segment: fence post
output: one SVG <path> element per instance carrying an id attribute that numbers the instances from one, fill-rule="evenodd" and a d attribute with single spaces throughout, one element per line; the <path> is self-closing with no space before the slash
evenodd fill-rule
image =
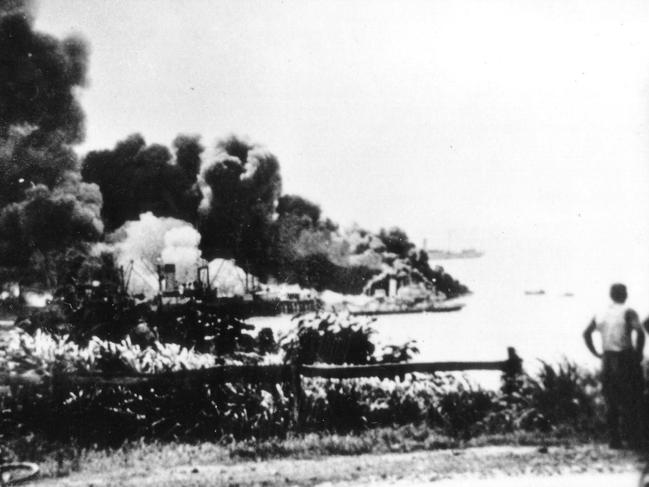
<path id="1" fill-rule="evenodd" d="M 67 389 L 64 383 L 64 376 L 59 366 L 54 366 L 51 371 L 50 383 L 49 385 L 51 397 L 52 412 L 60 416 L 63 411 Z M 70 436 L 73 426 L 70 422 L 71 418 L 66 415 L 62 418 L 59 416 L 55 421 L 56 426 L 54 427 L 57 440 L 66 439 Z"/>
<path id="2" fill-rule="evenodd" d="M 523 371 L 522 366 L 522 359 L 518 356 L 514 347 L 508 347 L 507 350 L 508 357 L 507 360 L 505 373 L 512 376 L 520 375 Z"/>
<path id="3" fill-rule="evenodd" d="M 303 392 L 299 365 L 290 365 L 291 377 L 291 388 L 293 395 L 293 399 L 292 410 L 293 420 L 297 430 L 301 429 L 302 425 L 302 402 Z"/>
<path id="4" fill-rule="evenodd" d="M 503 384 L 502 391 L 509 397 L 512 393 L 516 391 L 518 387 L 517 382 L 518 377 L 523 373 L 522 363 L 522 359 L 518 356 L 514 347 L 508 347 L 507 350 L 508 357 L 505 363 L 503 378 Z"/>

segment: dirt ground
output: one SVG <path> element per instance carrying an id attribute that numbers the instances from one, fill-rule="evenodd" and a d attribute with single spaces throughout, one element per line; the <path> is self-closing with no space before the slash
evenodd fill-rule
<path id="1" fill-rule="evenodd" d="M 629 485 L 637 485 L 638 472 L 642 462 L 637 455 L 627 452 L 613 451 L 603 446 L 583 446 L 574 448 L 556 447 L 546 449 L 534 447 L 493 447 L 397 454 L 322 457 L 317 459 L 283 459 L 260 462 L 250 461 L 232 463 L 192 464 L 169 467 L 140 464 L 113 471 L 84 470 L 62 478 L 39 480 L 31 485 L 46 486 L 217 486 L 237 487 L 250 486 L 300 486 L 339 487 L 357 485 L 458 487 L 464 485 L 483 487 L 532 485 L 541 487 L 578 486 L 598 486 L 607 487 Z"/>
<path id="2" fill-rule="evenodd" d="M 339 487 L 371 485 L 373 487 L 628 487 L 637 487 L 639 478 L 636 472 L 623 472 L 619 473 L 601 473 L 569 474 L 550 476 L 541 476 L 527 475 L 506 477 L 500 476 L 489 478 L 479 478 L 468 476 L 453 479 L 437 481 L 427 481 L 383 482 L 367 484 L 349 483 L 324 484 L 320 487 Z"/>

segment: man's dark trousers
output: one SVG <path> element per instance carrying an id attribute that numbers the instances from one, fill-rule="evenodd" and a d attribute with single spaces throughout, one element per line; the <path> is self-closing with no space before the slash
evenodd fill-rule
<path id="1" fill-rule="evenodd" d="M 609 437 L 612 444 L 619 444 L 621 440 L 621 425 L 624 432 L 625 439 L 633 446 L 638 446 L 643 443 L 644 427 L 642 415 L 643 377 L 641 365 L 634 350 L 625 350 L 618 352 L 604 351 L 602 367 L 602 375 L 603 393 L 607 408 L 607 423 L 609 431 Z"/>

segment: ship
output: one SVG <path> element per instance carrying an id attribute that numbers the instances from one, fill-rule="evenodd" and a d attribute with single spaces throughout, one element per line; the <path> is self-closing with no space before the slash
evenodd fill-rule
<path id="1" fill-rule="evenodd" d="M 375 301 L 360 308 L 352 309 L 348 309 L 350 315 L 355 316 L 374 316 L 400 314 L 427 313 L 451 312 L 458 311 L 464 308 L 465 304 L 456 302 L 455 303 L 435 301 L 437 302 L 420 302 L 415 304 L 396 301 L 389 302 L 383 301 Z"/>
<path id="2" fill-rule="evenodd" d="M 436 249 L 427 251 L 429 259 L 433 260 L 462 259 L 477 258 L 484 256 L 484 252 L 471 248 L 467 249 L 463 249 L 460 251 L 440 250 Z"/>
<path id="3" fill-rule="evenodd" d="M 350 311 L 349 314 L 353 316 L 379 316 L 383 315 L 406 314 L 441 312 L 449 312 L 460 311 L 464 306 L 464 304 L 458 304 L 448 305 L 441 304 L 443 305 L 437 305 L 424 308 L 404 308 L 392 309 L 388 308 L 384 309 L 356 310 Z"/>

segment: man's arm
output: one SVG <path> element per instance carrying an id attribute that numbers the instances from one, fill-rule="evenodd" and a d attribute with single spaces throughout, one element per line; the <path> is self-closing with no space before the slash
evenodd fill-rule
<path id="1" fill-rule="evenodd" d="M 643 353 L 645 342 L 645 335 L 639 321 L 639 317 L 635 311 L 631 309 L 629 309 L 626 314 L 625 319 L 630 328 L 636 332 L 635 353 L 639 360 L 642 361 L 643 357 Z"/>
<path id="2" fill-rule="evenodd" d="M 594 318 L 589 324 L 585 330 L 583 334 L 584 340 L 588 349 L 592 354 L 598 358 L 602 358 L 602 354 L 597 351 L 594 345 L 592 336 L 596 328 L 596 324 Z"/>

